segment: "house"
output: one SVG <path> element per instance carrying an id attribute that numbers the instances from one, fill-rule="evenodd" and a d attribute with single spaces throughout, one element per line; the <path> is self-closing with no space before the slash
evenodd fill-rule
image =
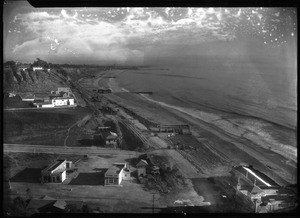
<path id="1" fill-rule="evenodd" d="M 46 168 L 42 170 L 41 177 L 42 177 L 41 179 L 42 183 L 48 182 L 59 183 L 63 182 L 66 178 L 66 169 L 70 168 L 71 166 L 71 162 L 66 160 L 56 160 L 47 167 Z"/>
<path id="2" fill-rule="evenodd" d="M 110 134 L 110 135 L 107 136 L 105 140 L 105 144 L 108 145 L 113 145 L 115 148 L 118 144 L 118 138 L 119 140 L 118 136 Z"/>
<path id="3" fill-rule="evenodd" d="M 38 100 L 42 102 L 49 102 L 50 104 L 50 99 L 49 94 L 41 93 L 35 93 L 34 97 L 36 102 L 36 100 Z"/>
<path id="4" fill-rule="evenodd" d="M 22 101 L 29 101 L 33 102 L 35 99 L 35 95 L 31 93 L 21 93 L 17 94 L 22 98 Z"/>
<path id="5" fill-rule="evenodd" d="M 70 97 L 70 93 L 68 92 L 60 92 L 62 93 L 61 97 L 68 98 L 66 97 Z"/>
<path id="6" fill-rule="evenodd" d="M 22 71 L 21 70 L 23 71 L 26 70 L 31 66 L 27 64 L 21 64 L 18 66 L 18 70 Z"/>
<path id="7" fill-rule="evenodd" d="M 136 166 L 138 173 L 138 177 L 142 176 L 146 176 L 147 172 L 146 174 L 146 171 L 149 166 L 149 165 L 146 160 L 141 159 Z"/>
<path id="8" fill-rule="evenodd" d="M 9 98 L 17 96 L 16 95 L 16 93 L 12 92 L 9 93 Z"/>
<path id="9" fill-rule="evenodd" d="M 60 92 L 71 93 L 71 89 L 68 87 L 58 87 L 58 90 L 56 92 L 58 95 Z"/>
<path id="10" fill-rule="evenodd" d="M 43 67 L 33 67 L 33 71 L 42 70 L 43 70 Z"/>
<path id="11" fill-rule="evenodd" d="M 37 102 L 33 104 L 38 108 L 53 108 L 54 106 L 55 105 L 45 102 Z"/>
<path id="12" fill-rule="evenodd" d="M 105 131 L 111 128 L 110 126 L 100 126 L 96 128 L 101 131 Z"/>
<path id="13" fill-rule="evenodd" d="M 124 172 L 123 172 L 126 167 L 126 163 L 114 163 L 105 173 L 105 186 L 116 185 L 120 185 L 124 176 Z"/>
<path id="14" fill-rule="evenodd" d="M 58 200 L 47 196 L 43 196 L 42 198 L 38 199 L 31 199 L 28 204 L 26 208 L 26 216 L 30 216 L 36 213 L 59 213 L 72 212 L 70 213 L 76 212 L 80 212 L 82 211 L 83 203 L 82 201 L 62 200 Z"/>
<path id="15" fill-rule="evenodd" d="M 74 99 L 72 98 L 58 97 L 56 97 L 52 99 L 52 104 L 55 106 L 65 106 L 74 105 Z"/>

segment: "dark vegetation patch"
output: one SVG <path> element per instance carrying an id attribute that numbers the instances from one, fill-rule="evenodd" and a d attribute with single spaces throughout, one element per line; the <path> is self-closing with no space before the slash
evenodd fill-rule
<path id="1" fill-rule="evenodd" d="M 9 180 L 12 182 L 16 182 L 33 183 L 38 183 L 40 182 L 41 174 L 41 168 L 25 168 L 25 169 L 18 173 Z"/>

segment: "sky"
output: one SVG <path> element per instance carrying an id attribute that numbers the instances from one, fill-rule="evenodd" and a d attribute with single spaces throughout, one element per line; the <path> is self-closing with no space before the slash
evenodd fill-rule
<path id="1" fill-rule="evenodd" d="M 3 6 L 4 61 L 11 60 L 25 62 L 32 62 L 37 58 L 54 63 L 85 64 L 153 65 L 176 64 L 180 65 L 185 63 L 198 65 L 199 59 L 219 58 L 231 59 L 236 61 L 253 60 L 279 63 L 283 65 L 296 67 L 297 41 L 297 16 L 295 8 L 145 8 L 35 8 L 25 1 L 9 1 Z"/>

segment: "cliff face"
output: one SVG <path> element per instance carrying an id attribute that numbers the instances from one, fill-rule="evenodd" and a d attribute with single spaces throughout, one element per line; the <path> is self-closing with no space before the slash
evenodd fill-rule
<path id="1" fill-rule="evenodd" d="M 27 91 L 38 92 L 48 92 L 51 90 L 56 90 L 58 86 L 62 86 L 66 85 L 67 77 L 66 73 L 62 70 L 58 69 L 53 69 L 49 72 L 45 71 L 33 71 L 29 69 L 27 70 L 21 70 L 14 67 L 9 66 L 4 69 L 3 74 L 3 85 L 4 91 L 12 91 L 23 92 Z"/>

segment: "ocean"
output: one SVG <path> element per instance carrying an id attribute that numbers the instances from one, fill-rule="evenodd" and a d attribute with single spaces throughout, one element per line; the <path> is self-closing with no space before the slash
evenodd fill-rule
<path id="1" fill-rule="evenodd" d="M 203 108 L 255 117 L 279 125 L 292 129 L 296 129 L 297 119 L 297 105 L 296 80 L 289 81 L 284 75 L 272 74 L 268 76 L 253 72 L 237 74 L 235 72 L 229 73 L 212 73 L 208 72 L 204 73 L 198 73 L 202 69 L 190 68 L 146 68 L 139 70 L 128 70 L 118 75 L 117 80 L 120 86 L 130 91 L 151 91 L 154 93 L 150 97 L 155 100 L 161 101 L 176 106 L 188 107 L 203 109 Z"/>
<path id="2" fill-rule="evenodd" d="M 136 92 L 137 91 L 146 91 L 153 92 L 153 94 L 143 96 L 147 99 L 160 104 L 180 111 L 210 123 L 215 121 L 215 124 L 231 133 L 234 131 L 237 136 L 243 135 L 245 131 L 253 133 L 252 135 L 248 134 L 252 141 L 256 141 L 263 146 L 273 146 L 275 150 L 285 149 L 289 155 L 296 157 L 296 146 L 297 106 L 296 96 L 297 97 L 295 76 L 290 72 L 286 73 L 284 68 L 281 73 L 277 66 L 271 67 L 262 73 L 252 66 L 243 64 L 237 66 L 231 71 L 232 67 L 224 65 L 207 63 L 204 71 L 200 68 L 174 67 L 146 67 L 139 70 L 127 70 L 117 75 L 117 83 L 125 90 Z M 238 125 L 240 128 L 234 128 Z M 222 121 L 218 122 L 221 117 Z"/>

